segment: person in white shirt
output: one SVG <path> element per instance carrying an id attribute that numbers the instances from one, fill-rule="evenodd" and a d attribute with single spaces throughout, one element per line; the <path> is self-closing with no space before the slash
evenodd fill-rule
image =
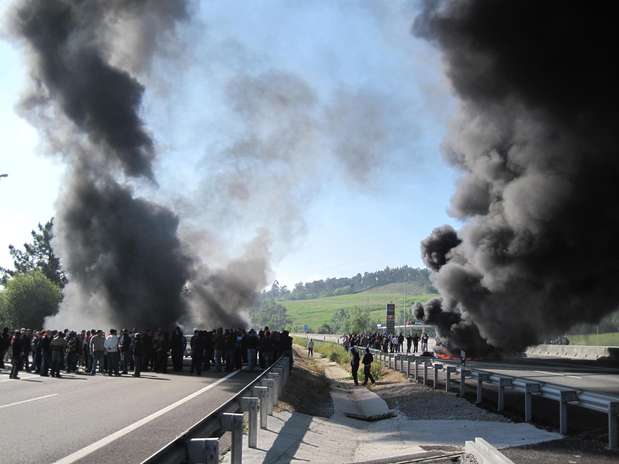
<path id="1" fill-rule="evenodd" d="M 119 367 L 119 354 L 118 347 L 119 339 L 117 333 L 115 329 L 111 329 L 109 334 L 106 338 L 104 344 L 105 352 L 107 359 L 107 368 L 109 376 L 115 375 L 116 376 L 120 376 Z"/>

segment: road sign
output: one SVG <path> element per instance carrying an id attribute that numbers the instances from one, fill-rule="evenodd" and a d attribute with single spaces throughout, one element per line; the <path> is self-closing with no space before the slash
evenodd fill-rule
<path id="1" fill-rule="evenodd" d="M 387 304 L 386 322 L 387 332 L 393 334 L 395 330 L 395 304 L 391 303 Z"/>

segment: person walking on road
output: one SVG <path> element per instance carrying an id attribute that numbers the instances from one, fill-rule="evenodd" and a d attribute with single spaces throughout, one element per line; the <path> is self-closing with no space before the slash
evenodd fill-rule
<path id="1" fill-rule="evenodd" d="M 362 362 L 364 365 L 364 374 L 365 376 L 364 385 L 367 385 L 368 379 L 375 385 L 375 380 L 371 373 L 371 367 L 373 360 L 373 356 L 370 351 L 369 347 L 367 347 Z"/>
<path id="2" fill-rule="evenodd" d="M 352 346 L 350 350 L 351 358 L 351 371 L 354 382 L 357 387 L 359 385 L 358 378 L 358 372 L 360 364 L 360 355 L 358 350 L 356 346 Z"/>
<path id="3" fill-rule="evenodd" d="M 308 358 L 313 358 L 314 352 L 314 343 L 313 339 L 310 338 L 307 345 L 308 354 Z"/>
<path id="4" fill-rule="evenodd" d="M 13 335 L 10 342 L 12 367 L 9 379 L 19 379 L 18 375 L 21 364 L 21 358 L 23 351 L 23 347 L 22 336 L 20 331 L 16 330 Z"/>

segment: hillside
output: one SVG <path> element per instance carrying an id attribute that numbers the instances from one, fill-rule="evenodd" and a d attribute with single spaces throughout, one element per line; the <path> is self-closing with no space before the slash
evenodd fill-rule
<path id="1" fill-rule="evenodd" d="M 292 326 L 301 327 L 305 324 L 309 325 L 312 330 L 317 330 L 321 325 L 329 323 L 336 310 L 341 309 L 351 309 L 356 308 L 367 309 L 371 311 L 370 316 L 374 322 L 385 322 L 386 303 L 396 303 L 396 321 L 398 315 L 404 307 L 410 308 L 411 304 L 418 301 L 424 302 L 437 295 L 425 293 L 417 293 L 418 289 L 414 282 L 412 283 L 392 283 L 357 293 L 343 295 L 300 300 L 278 300 L 279 303 L 286 307 L 289 317 L 292 321 Z"/>

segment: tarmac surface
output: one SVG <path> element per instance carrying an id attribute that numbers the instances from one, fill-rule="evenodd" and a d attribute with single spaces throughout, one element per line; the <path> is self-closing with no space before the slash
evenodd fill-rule
<path id="1" fill-rule="evenodd" d="M 206 415 L 253 380 L 255 374 L 236 372 L 224 380 L 225 373 L 206 373 L 201 377 L 186 375 L 144 373 L 141 378 L 76 375 L 66 375 L 59 379 L 23 373 L 20 380 L 9 380 L 6 370 L 0 372 L 0 408 L 2 443 L 1 464 L 26 463 L 133 463 L 142 461 Z"/>

